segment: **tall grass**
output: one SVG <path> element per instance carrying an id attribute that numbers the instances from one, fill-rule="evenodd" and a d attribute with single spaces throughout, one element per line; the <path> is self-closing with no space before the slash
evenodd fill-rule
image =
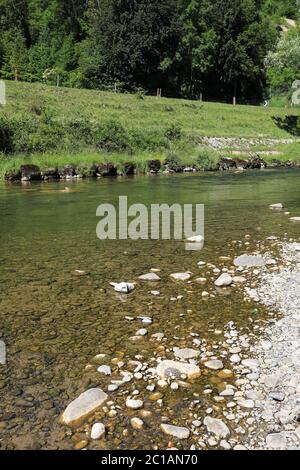
<path id="1" fill-rule="evenodd" d="M 148 160 L 157 159 L 162 161 L 175 159 L 175 165 L 193 165 L 201 169 L 214 168 L 219 157 L 217 152 L 199 146 L 202 136 L 241 137 L 249 139 L 268 138 L 290 138 L 288 130 L 278 126 L 274 117 L 284 120 L 288 116 L 299 114 L 299 109 L 287 108 L 268 108 L 249 106 L 236 106 L 214 103 L 202 103 L 195 101 L 169 99 L 135 95 L 51 87 L 38 84 L 7 82 L 7 105 L 0 108 L 0 163 L 2 173 L 25 162 L 37 163 L 41 168 L 65 165 L 71 163 L 79 165 L 112 161 L 122 172 L 122 165 L 131 160 L 141 171 L 145 170 Z"/>

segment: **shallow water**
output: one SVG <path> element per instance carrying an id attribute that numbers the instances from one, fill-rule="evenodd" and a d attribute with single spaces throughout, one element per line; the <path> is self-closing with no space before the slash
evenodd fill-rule
<path id="1" fill-rule="evenodd" d="M 196 277 L 207 276 L 207 270 L 197 268 L 197 261 L 204 260 L 221 268 L 232 264 L 219 261 L 220 256 L 231 256 L 256 249 L 255 243 L 270 236 L 299 236 L 299 225 L 291 223 L 283 213 L 269 210 L 269 204 L 282 202 L 292 215 L 299 216 L 300 198 L 300 170 L 266 171 L 235 174 L 218 174 L 157 176 L 82 181 L 69 183 L 0 184 L 0 267 L 1 271 L 0 298 L 0 339 L 4 340 L 7 348 L 7 365 L 0 368 L 0 448 L 73 448 L 76 441 L 84 435 L 84 427 L 74 434 L 58 423 L 58 417 L 69 402 L 88 387 L 99 385 L 105 388 L 110 381 L 92 370 L 87 372 L 85 367 L 97 353 L 108 353 L 107 363 L 114 357 L 133 358 L 135 354 L 142 354 L 147 360 L 160 353 L 152 341 L 145 339 L 134 345 L 128 339 L 142 326 L 139 321 L 128 322 L 123 317 L 145 315 L 153 316 L 153 324 L 148 327 L 149 333 L 164 332 L 168 339 L 168 346 L 192 346 L 190 332 L 196 333 L 213 345 L 215 328 L 220 329 L 231 319 L 242 328 L 248 328 L 251 305 L 244 303 L 241 288 L 205 301 L 201 294 L 207 288 L 195 283 L 176 283 L 168 278 L 171 272 L 191 271 Z M 182 241 L 99 241 L 96 236 L 96 207 L 103 202 L 117 204 L 119 195 L 128 195 L 128 203 L 198 203 L 205 204 L 205 246 L 201 252 L 185 251 Z M 101 447 L 141 448 L 156 444 L 167 445 L 169 439 L 160 435 L 155 424 L 159 422 L 162 413 L 171 413 L 180 425 L 185 415 L 185 399 L 189 393 L 201 393 L 203 382 L 211 379 L 205 375 L 189 392 L 165 393 L 163 411 L 155 404 L 148 404 L 155 412 L 144 433 L 122 436 L 131 413 L 122 414 L 106 423 L 109 432 Z M 111 281 L 136 281 L 139 275 L 149 272 L 150 268 L 160 268 L 160 283 L 138 283 L 136 290 L 125 298 L 115 293 L 109 285 Z M 120 392 L 112 396 L 118 402 L 125 401 Z M 157 298 L 149 293 L 154 289 L 162 292 Z M 245 234 L 251 235 L 250 245 L 245 245 Z M 85 276 L 76 275 L 75 270 L 87 271 Z M 178 295 L 184 296 L 180 301 L 169 301 Z M 100 444 L 90 443 L 88 448 L 98 448 Z M 67 185 L 71 192 L 61 191 Z"/>

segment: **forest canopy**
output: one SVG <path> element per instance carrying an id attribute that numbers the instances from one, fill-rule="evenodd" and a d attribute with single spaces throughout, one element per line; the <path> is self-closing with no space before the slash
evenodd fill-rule
<path id="1" fill-rule="evenodd" d="M 299 70 L 300 44 L 298 21 L 300 6 L 298 0 L 0 0 L 0 74 L 1 78 L 76 87 L 107 89 L 122 91 L 142 91 L 153 95 L 159 87 L 165 96 L 182 96 L 197 99 L 201 94 L 207 99 L 227 101 L 236 95 L 240 101 L 258 101 L 267 96 L 269 88 L 287 93 Z"/>

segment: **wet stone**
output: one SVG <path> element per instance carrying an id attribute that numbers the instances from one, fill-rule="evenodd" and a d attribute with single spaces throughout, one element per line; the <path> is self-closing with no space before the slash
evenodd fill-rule
<path id="1" fill-rule="evenodd" d="M 111 367 L 107 365 L 102 365 L 96 369 L 100 373 L 108 376 L 111 375 L 112 371 L 111 372 Z"/>
<path id="2" fill-rule="evenodd" d="M 193 349 L 187 348 L 182 349 L 176 348 L 174 348 L 174 352 L 175 356 L 181 359 L 186 360 L 198 357 L 200 353 L 200 352 Z"/>
<path id="3" fill-rule="evenodd" d="M 204 424 L 207 428 L 208 432 L 209 432 L 219 437 L 221 437 L 225 438 L 230 435 L 230 431 L 226 424 L 221 420 L 207 416 L 204 420 Z"/>
<path id="4" fill-rule="evenodd" d="M 91 433 L 91 439 L 96 440 L 101 439 L 105 434 L 105 426 L 101 423 L 96 423 L 92 426 Z"/>
<path id="5" fill-rule="evenodd" d="M 228 274 L 227 273 L 223 273 L 215 282 L 215 285 L 218 287 L 226 287 L 230 286 L 233 282 L 233 278 Z"/>
<path id="6" fill-rule="evenodd" d="M 82 393 L 80 396 L 70 403 L 63 413 L 61 417 L 62 424 L 63 423 L 71 426 L 76 424 L 84 419 L 102 405 L 108 398 L 107 394 L 98 388 L 92 388 Z"/>
<path id="7" fill-rule="evenodd" d="M 174 437 L 178 439 L 188 439 L 190 434 L 190 432 L 188 428 L 175 426 L 173 425 L 163 423 L 162 425 L 161 423 L 161 430 L 166 434 L 170 436 Z"/>
<path id="8" fill-rule="evenodd" d="M 218 370 L 223 369 L 224 366 L 222 361 L 218 360 L 211 360 L 204 363 L 205 367 L 206 367 L 212 370 Z"/>
<path id="9" fill-rule="evenodd" d="M 159 276 L 156 273 L 152 272 L 150 273 L 149 273 L 139 276 L 139 280 L 143 281 L 156 282 L 161 280 Z"/>
<path id="10" fill-rule="evenodd" d="M 165 360 L 158 364 L 156 370 L 157 374 L 162 378 L 171 377 L 179 378 L 183 374 L 184 374 L 191 379 L 199 377 L 201 374 L 200 369 L 197 365 L 180 362 L 169 360 Z"/>
<path id="11" fill-rule="evenodd" d="M 234 265 L 240 267 L 262 267 L 266 264 L 264 260 L 261 256 L 257 255 L 252 255 L 244 254 L 234 259 Z"/>
<path id="12" fill-rule="evenodd" d="M 130 409 L 136 410 L 142 408 L 143 406 L 143 401 L 141 400 L 136 400 L 128 398 L 126 400 L 126 407 Z"/>
<path id="13" fill-rule="evenodd" d="M 130 422 L 131 422 L 131 425 L 133 429 L 138 430 L 139 430 L 143 429 L 144 423 L 145 422 L 141 421 L 143 420 L 137 417 L 133 417 L 135 418 L 132 418 Z"/>

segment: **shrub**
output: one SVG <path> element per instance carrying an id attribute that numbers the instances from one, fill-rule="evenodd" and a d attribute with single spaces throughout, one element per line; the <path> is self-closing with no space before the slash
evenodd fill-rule
<path id="1" fill-rule="evenodd" d="M 12 153 L 14 150 L 14 145 L 13 140 L 14 132 L 10 121 L 5 117 L 7 116 L 0 116 L 0 152 L 2 152 L 6 154 L 8 153 Z"/>
<path id="2" fill-rule="evenodd" d="M 129 138 L 127 133 L 121 124 L 116 121 L 109 121 L 99 128 L 98 134 L 96 138 L 96 148 L 108 152 L 117 152 L 130 151 L 131 149 L 129 142 Z"/>
<path id="3" fill-rule="evenodd" d="M 165 133 L 165 137 L 169 140 L 173 141 L 176 140 L 180 140 L 182 136 L 182 131 L 180 126 L 176 124 L 172 124 L 169 128 L 166 129 Z"/>
<path id="4" fill-rule="evenodd" d="M 197 157 L 196 164 L 197 170 L 206 171 L 213 171 L 218 169 L 219 157 L 220 159 L 218 152 L 208 148 L 203 148 Z"/>
<path id="5" fill-rule="evenodd" d="M 173 171 L 177 173 L 180 172 L 182 172 L 184 168 L 184 165 L 182 160 L 178 155 L 173 152 L 170 152 L 166 159 L 164 163 L 164 165 L 166 165 L 170 171 Z"/>

